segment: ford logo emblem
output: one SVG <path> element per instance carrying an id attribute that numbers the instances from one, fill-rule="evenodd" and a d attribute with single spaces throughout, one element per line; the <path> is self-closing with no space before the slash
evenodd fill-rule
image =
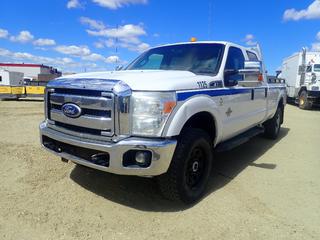
<path id="1" fill-rule="evenodd" d="M 72 118 L 77 118 L 81 115 L 81 111 L 82 112 L 80 107 L 75 104 L 69 103 L 67 103 L 62 106 L 62 111 L 65 116 Z"/>

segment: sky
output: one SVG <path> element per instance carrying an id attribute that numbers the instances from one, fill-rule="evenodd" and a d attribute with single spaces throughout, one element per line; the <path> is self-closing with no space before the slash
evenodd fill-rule
<path id="1" fill-rule="evenodd" d="M 251 46 L 260 43 L 266 65 L 270 74 L 274 74 L 275 70 L 281 66 L 282 60 L 305 47 L 311 50 L 320 51 L 320 0 L 245 0 L 241 1 L 201 0 L 196 1 L 142 0 L 48 0 L 44 1 L 36 0 L 21 1 L 15 0 L 0 0 L 0 62 L 31 63 L 38 63 L 53 66 L 65 72 L 75 72 L 113 70 L 116 66 L 127 64 L 148 48 L 163 44 L 189 41 L 191 37 L 196 37 L 199 41 L 212 40 L 230 41 L 245 46 Z"/>

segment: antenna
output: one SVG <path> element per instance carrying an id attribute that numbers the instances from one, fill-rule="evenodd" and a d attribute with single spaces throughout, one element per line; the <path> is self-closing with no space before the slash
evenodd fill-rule
<path id="1" fill-rule="evenodd" d="M 118 35 L 117 36 L 116 34 L 115 41 L 115 54 L 118 55 L 118 44 L 119 40 Z M 117 24 L 116 30 L 117 29 L 117 35 L 119 33 L 119 25 Z M 118 59 L 116 59 L 116 66 L 118 63 Z"/>
<path id="2" fill-rule="evenodd" d="M 213 16 L 212 18 L 213 14 L 213 1 L 210 0 L 209 2 L 208 17 L 208 37 L 210 41 L 212 37 L 212 28 Z"/>
<path id="3" fill-rule="evenodd" d="M 117 36 L 116 34 L 115 41 L 115 51 L 117 54 L 118 50 L 118 44 L 119 38 L 118 40 L 118 35 Z M 117 28 L 117 34 L 119 33 L 119 25 L 117 24 L 116 30 Z"/>

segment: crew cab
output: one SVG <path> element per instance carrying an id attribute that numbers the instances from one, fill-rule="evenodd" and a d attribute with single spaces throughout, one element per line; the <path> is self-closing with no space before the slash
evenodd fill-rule
<path id="1" fill-rule="evenodd" d="M 192 203 L 203 197 L 210 174 L 214 157 L 213 152 L 228 150 L 259 134 L 264 134 L 267 138 L 276 139 L 283 121 L 286 98 L 285 86 L 280 84 L 268 84 L 265 68 L 262 59 L 260 48 L 247 48 L 228 42 L 211 42 L 190 42 L 173 44 L 152 48 L 143 53 L 123 70 L 106 72 L 86 73 L 59 78 L 50 82 L 47 86 L 45 100 L 45 121 L 40 124 L 41 143 L 48 150 L 66 160 L 95 169 L 116 174 L 155 177 L 165 197 L 186 203 Z"/>

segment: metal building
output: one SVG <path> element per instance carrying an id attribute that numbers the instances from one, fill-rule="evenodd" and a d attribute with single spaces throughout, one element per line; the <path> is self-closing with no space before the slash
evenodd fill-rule
<path id="1" fill-rule="evenodd" d="M 23 64 L 9 63 L 0 63 L 0 69 L 6 70 L 12 72 L 20 72 L 24 74 L 24 77 L 31 78 L 35 80 L 43 81 L 47 81 L 61 76 L 61 72 L 59 71 L 55 68 L 44 65 L 38 64 L 27 64 L 21 63 Z"/>

